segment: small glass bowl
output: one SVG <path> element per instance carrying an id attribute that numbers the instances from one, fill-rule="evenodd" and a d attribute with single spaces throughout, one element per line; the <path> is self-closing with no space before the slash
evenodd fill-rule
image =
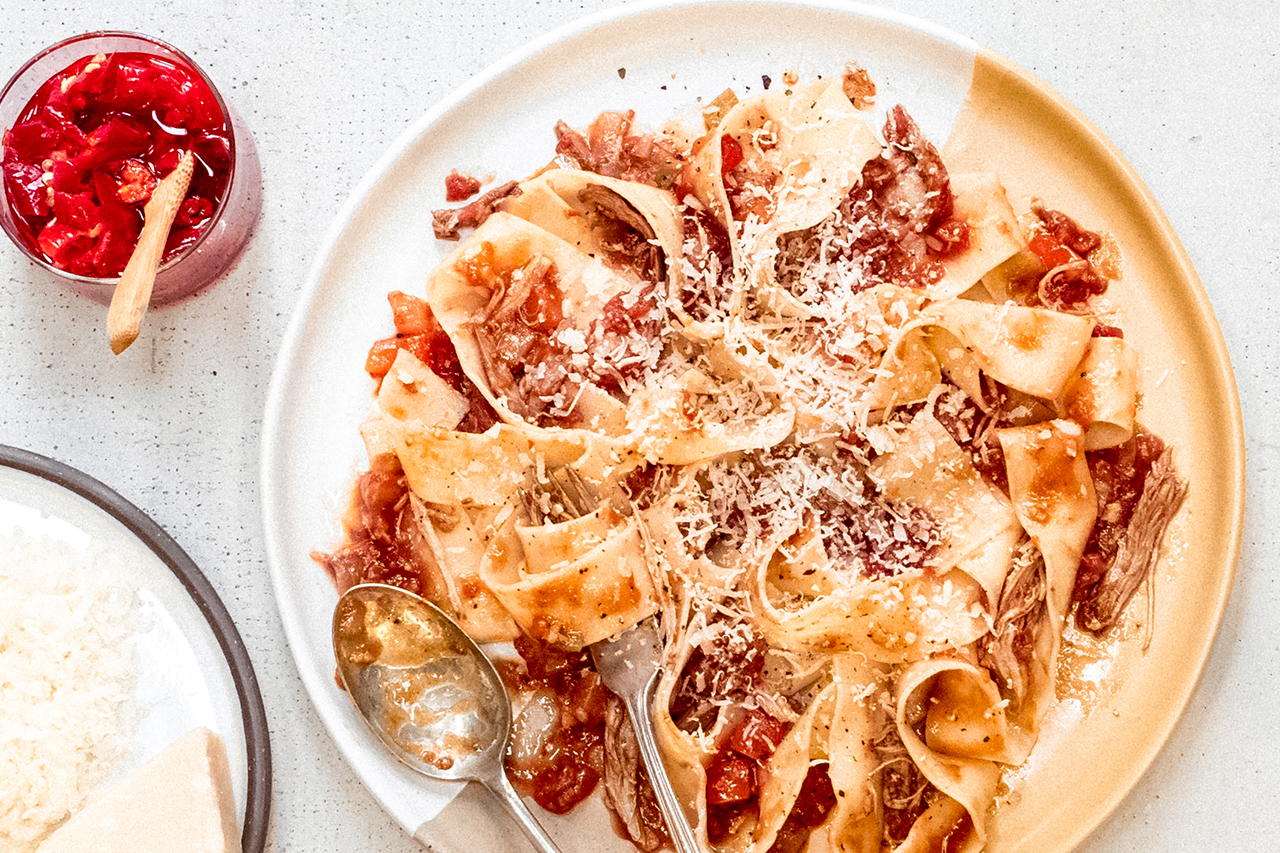
<path id="1" fill-rule="evenodd" d="M 164 264 L 156 276 L 151 302 L 154 308 L 192 296 L 217 281 L 234 267 L 249 240 L 261 212 L 262 190 L 260 165 L 253 138 L 236 112 L 229 107 L 212 81 L 192 59 L 171 45 L 152 37 L 123 31 L 98 31 L 75 36 L 50 46 L 28 61 L 11 79 L 0 94 L 0 134 L 12 127 L 38 89 L 48 80 L 82 58 L 102 53 L 143 53 L 156 56 L 197 73 L 209 87 L 228 124 L 230 144 L 230 173 L 227 188 L 217 203 L 211 218 L 194 244 Z M 82 276 L 59 269 L 26 245 L 18 230 L 6 187 L 0 187 L 0 225 L 24 255 L 76 292 L 104 305 L 110 303 L 118 277 L 102 278 Z"/>

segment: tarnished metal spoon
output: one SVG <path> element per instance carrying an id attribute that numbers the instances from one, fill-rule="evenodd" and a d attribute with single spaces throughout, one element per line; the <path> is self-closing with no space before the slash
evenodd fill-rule
<path id="1" fill-rule="evenodd" d="M 541 853 L 561 853 L 518 796 L 505 773 L 503 759 L 511 732 L 512 712 L 509 697 L 494 666 L 474 642 L 443 611 L 417 595 L 389 585 L 365 584 L 353 587 L 341 597 L 335 609 L 332 631 L 338 671 L 349 695 L 369 727 L 400 761 L 426 776 L 448 780 L 474 780 L 487 787 L 506 808 Z"/>

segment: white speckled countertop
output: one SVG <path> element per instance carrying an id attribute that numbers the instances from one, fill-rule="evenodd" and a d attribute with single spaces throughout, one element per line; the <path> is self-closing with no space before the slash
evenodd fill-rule
<path id="1" fill-rule="evenodd" d="M 2 76 L 45 45 L 77 32 L 107 28 L 137 30 L 171 41 L 199 61 L 254 131 L 266 191 L 262 219 L 247 253 L 227 279 L 195 299 L 148 315 L 140 340 L 120 358 L 107 349 L 104 308 L 64 291 L 7 243 L 0 245 L 0 442 L 54 457 L 102 480 L 154 517 L 202 567 L 239 626 L 256 667 L 271 724 L 275 801 L 270 849 L 302 853 L 422 850 L 382 811 L 341 759 L 310 706 L 285 642 L 267 573 L 257 492 L 259 440 L 264 399 L 280 340 L 321 238 L 354 185 L 411 121 L 472 75 L 534 37 L 616 3 L 612 0 L 424 0 L 286 0 L 265 5 L 247 0 L 161 0 L 147 5 L 121 1 L 3 0 Z M 1014 60 L 1065 94 L 1111 138 L 1142 175 L 1181 236 L 1211 298 L 1233 359 L 1244 412 L 1248 459 L 1246 526 L 1236 588 L 1212 657 L 1185 718 L 1135 791 L 1080 849 L 1088 853 L 1157 849 L 1242 851 L 1262 849 L 1280 835 L 1280 812 L 1273 805 L 1280 777 L 1271 705 L 1280 671 L 1280 591 L 1269 558 L 1280 550 L 1275 516 L 1280 489 L 1280 401 L 1269 379 L 1280 367 L 1280 256 L 1271 244 L 1280 225 L 1280 68 L 1273 35 L 1280 30 L 1280 4 L 995 0 L 895 0 L 882 6 L 932 20 Z"/>

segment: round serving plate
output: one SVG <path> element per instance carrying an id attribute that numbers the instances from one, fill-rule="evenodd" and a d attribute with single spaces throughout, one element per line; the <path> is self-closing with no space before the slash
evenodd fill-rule
<path id="1" fill-rule="evenodd" d="M 431 239 L 430 210 L 444 206 L 444 177 L 452 171 L 519 179 L 553 158 L 555 121 L 582 128 L 601 111 L 634 109 L 638 124 L 656 128 L 673 116 L 690 116 L 726 88 L 747 96 L 793 72 L 802 80 L 839 73 L 850 60 L 866 68 L 877 84 L 879 111 L 901 102 L 943 151 L 952 172 L 986 167 L 997 172 L 1016 200 L 1034 196 L 1115 237 L 1124 255 L 1124 276 L 1109 293 L 1144 360 L 1142 421 L 1176 447 L 1178 467 L 1191 481 L 1191 498 L 1175 523 L 1154 589 L 1155 620 L 1149 649 L 1127 652 L 1125 673 L 1093 707 L 1047 737 L 998 803 L 988 850 L 994 853 L 1061 853 L 1074 847 L 1120 802 L 1151 762 L 1187 706 L 1214 640 L 1232 585 L 1243 519 L 1243 430 L 1230 363 L 1214 315 L 1189 259 L 1155 200 L 1116 148 L 1059 94 L 1011 62 L 932 24 L 879 9 L 841 2 L 710 2 L 629 4 L 552 33 L 485 71 L 416 122 L 365 177 L 330 228 L 292 318 L 268 394 L 261 463 L 268 558 L 281 616 L 299 671 L 322 720 L 350 765 L 384 807 L 405 829 L 439 851 L 503 849 L 509 843 L 503 816 L 455 786 L 426 780 L 396 762 L 368 731 L 334 681 L 329 623 L 337 592 L 310 553 L 335 546 L 353 477 L 364 456 L 357 425 L 371 412 L 373 386 L 362 367 L 370 343 L 392 332 L 386 294 L 394 289 L 421 294 L 426 276 L 454 245 Z M 623 848 L 598 808 L 545 823 L 567 851 Z"/>
<path id="2" fill-rule="evenodd" d="M 133 749 L 117 769 L 113 781 L 137 767 L 190 730 L 201 725 L 219 734 L 225 743 L 242 833 L 243 853 L 261 853 L 265 849 L 271 808 L 271 754 L 266 716 L 254 669 L 238 630 L 209 581 L 173 538 L 137 507 L 91 476 L 51 458 L 0 444 L 0 534 L 47 537 L 86 554 L 110 554 L 114 579 L 137 592 L 144 628 L 136 637 L 139 671 L 133 697 L 138 716 Z"/>

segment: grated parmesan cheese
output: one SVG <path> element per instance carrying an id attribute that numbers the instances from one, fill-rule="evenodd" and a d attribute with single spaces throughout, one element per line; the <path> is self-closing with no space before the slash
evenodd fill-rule
<path id="1" fill-rule="evenodd" d="M 53 539 L 0 534 L 0 645 L 0 823 L 0 853 L 28 853 L 82 805 L 90 789 L 109 778 L 117 764 L 128 752 L 134 722 L 131 696 L 136 676 L 136 649 L 130 639 L 136 634 L 139 614 L 136 592 L 108 579 L 101 560 Z"/>

